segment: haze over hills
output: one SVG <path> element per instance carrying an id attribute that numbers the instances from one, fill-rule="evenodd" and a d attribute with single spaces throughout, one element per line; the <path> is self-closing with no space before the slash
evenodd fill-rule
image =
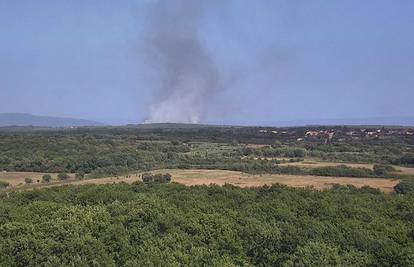
<path id="1" fill-rule="evenodd" d="M 318 119 L 309 119 L 287 120 L 276 120 L 254 121 L 229 121 L 222 123 L 207 123 L 210 125 L 224 125 L 228 126 L 232 125 L 237 126 L 262 126 L 285 127 L 312 126 L 378 126 L 393 126 L 414 127 L 414 116 L 407 116 L 393 117 L 389 117 L 374 117 L 346 118 L 340 118 Z"/>
<path id="2" fill-rule="evenodd" d="M 293 126 L 316 125 L 374 125 L 397 126 L 414 126 L 414 117 L 410 117 L 378 117 L 356 118 L 343 118 L 321 119 L 314 119 L 300 120 L 282 121 L 275 123 L 278 126 Z"/>
<path id="3" fill-rule="evenodd" d="M 49 127 L 72 127 L 93 126 L 104 126 L 105 124 L 99 122 L 93 121 L 74 118 L 67 118 L 44 116 L 38 116 L 30 114 L 20 113 L 0 113 L 0 127 L 11 126 L 26 126 Z"/>
<path id="4" fill-rule="evenodd" d="M 253 123 L 242 123 L 238 122 L 218 123 L 195 124 L 175 123 L 146 123 L 128 124 L 128 125 L 120 123 L 112 124 L 120 126 L 124 125 L 132 127 L 147 128 L 159 128 L 168 127 L 177 128 L 197 126 L 202 127 L 226 125 L 241 126 L 268 126 L 281 127 L 315 125 L 374 125 L 397 126 L 414 126 L 414 117 L 374 117 L 370 118 L 347 118 L 325 119 L 292 120 L 271 122 Z M 67 118 L 48 116 L 40 116 L 23 113 L 0 113 L 0 127 L 16 126 L 53 127 L 74 127 L 97 126 L 109 126 L 111 124 L 94 121 L 75 118 Z"/>
<path id="5" fill-rule="evenodd" d="M 266 122 L 256 123 L 258 122 L 246 123 L 237 122 L 217 123 L 194 124 L 178 123 L 154 123 L 132 124 L 127 125 L 142 128 L 185 128 L 195 126 L 199 127 L 218 126 L 238 126 L 242 127 L 247 126 L 253 126 L 262 127 L 260 126 L 279 127 L 316 126 L 339 126 L 343 125 L 348 126 L 395 126 L 414 127 L 414 117 L 376 117 L 374 118 L 351 118 L 347 119 L 343 118 L 339 119 L 319 119 L 279 121 L 275 122 Z"/>

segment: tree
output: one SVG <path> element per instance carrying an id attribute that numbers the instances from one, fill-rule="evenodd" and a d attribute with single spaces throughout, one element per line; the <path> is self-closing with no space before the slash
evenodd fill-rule
<path id="1" fill-rule="evenodd" d="M 172 145 L 176 146 L 181 145 L 180 141 L 176 140 L 172 140 L 171 143 Z"/>
<path id="2" fill-rule="evenodd" d="M 414 192 L 414 182 L 410 180 L 402 180 L 401 182 L 397 184 L 394 188 L 394 191 L 399 194 L 406 194 Z"/>
<path id="3" fill-rule="evenodd" d="M 84 179 L 85 175 L 85 173 L 81 171 L 77 173 L 76 172 L 75 178 L 76 176 L 76 179 L 80 180 Z"/>
<path id="4" fill-rule="evenodd" d="M 330 246 L 324 243 L 320 242 L 310 242 L 304 246 L 298 247 L 295 253 L 291 256 L 286 265 L 287 266 L 335 266 L 339 265 L 340 261 L 338 248 Z"/>
<path id="5" fill-rule="evenodd" d="M 142 175 L 142 178 L 143 182 L 148 184 L 151 183 L 170 183 L 172 178 L 171 174 L 168 173 L 164 174 L 154 174 L 146 173 Z"/>
<path id="6" fill-rule="evenodd" d="M 42 176 L 42 181 L 48 183 L 49 183 L 52 179 L 51 175 L 47 174 Z"/>
<path id="7" fill-rule="evenodd" d="M 373 167 L 374 174 L 378 176 L 384 176 L 391 172 L 395 171 L 395 168 L 390 165 L 385 165 L 375 164 Z"/>
<path id="8" fill-rule="evenodd" d="M 26 184 L 30 184 L 34 181 L 30 178 L 25 178 L 25 180 L 24 180 Z"/>
<path id="9" fill-rule="evenodd" d="M 403 156 L 400 160 L 401 163 L 406 165 L 410 165 L 414 164 L 414 154 L 407 154 Z"/>
<path id="10" fill-rule="evenodd" d="M 68 174 L 66 173 L 59 173 L 58 175 L 58 179 L 62 181 L 63 180 L 65 180 L 69 178 Z"/>
<path id="11" fill-rule="evenodd" d="M 306 153 L 307 152 L 303 149 L 296 149 L 292 152 L 294 153 L 294 157 L 305 157 Z"/>

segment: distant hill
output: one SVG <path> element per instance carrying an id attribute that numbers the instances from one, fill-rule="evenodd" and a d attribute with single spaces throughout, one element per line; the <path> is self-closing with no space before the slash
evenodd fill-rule
<path id="1" fill-rule="evenodd" d="M 0 127 L 13 126 L 25 126 L 48 127 L 71 127 L 94 126 L 104 126 L 105 124 L 99 122 L 80 119 L 70 118 L 51 117 L 45 116 L 38 116 L 29 114 L 19 113 L 0 113 Z"/>

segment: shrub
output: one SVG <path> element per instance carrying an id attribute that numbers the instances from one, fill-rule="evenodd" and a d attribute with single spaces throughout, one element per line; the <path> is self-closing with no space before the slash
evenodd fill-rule
<path id="1" fill-rule="evenodd" d="M 413 193 L 414 191 L 414 181 L 404 180 L 401 181 L 401 182 L 397 184 L 394 188 L 394 191 L 399 194 L 404 194 Z"/>
<path id="2" fill-rule="evenodd" d="M 310 174 L 313 175 L 324 176 L 345 177 L 369 177 L 373 176 L 373 171 L 367 168 L 355 168 L 344 165 L 339 165 L 341 166 L 329 167 L 321 167 L 310 170 Z"/>
<path id="3" fill-rule="evenodd" d="M 383 176 L 389 174 L 391 172 L 396 171 L 395 168 L 390 165 L 377 165 L 377 164 L 373 166 L 373 170 L 375 175 L 379 176 Z"/>
<path id="4" fill-rule="evenodd" d="M 83 172 L 78 172 L 77 174 L 76 172 L 76 176 L 75 174 L 76 179 L 80 180 L 84 179 L 85 175 L 85 173 Z"/>
<path id="5" fill-rule="evenodd" d="M 52 179 L 51 175 L 47 174 L 42 176 L 42 181 L 48 183 L 49 183 Z"/>
<path id="6" fill-rule="evenodd" d="M 171 143 L 172 145 L 176 146 L 181 145 L 180 141 L 176 140 L 172 140 Z"/>
<path id="7" fill-rule="evenodd" d="M 170 183 L 171 181 L 171 174 L 167 173 L 168 174 L 152 174 L 146 173 L 142 175 L 142 178 L 143 182 L 147 184 L 152 183 Z"/>
<path id="8" fill-rule="evenodd" d="M 7 188 L 9 186 L 11 185 L 9 183 L 4 181 L 0 181 L 0 189 Z"/>
<path id="9" fill-rule="evenodd" d="M 305 157 L 306 153 L 306 150 L 302 149 L 296 149 L 293 151 L 294 157 L 300 158 L 301 157 Z"/>
<path id="10" fill-rule="evenodd" d="M 26 184 L 30 184 L 34 181 L 30 178 L 25 178 L 24 180 Z"/>
<path id="11" fill-rule="evenodd" d="M 414 154 L 407 154 L 403 155 L 400 159 L 395 160 L 394 164 L 409 165 L 414 165 Z"/>
<path id="12" fill-rule="evenodd" d="M 58 179 L 61 180 L 65 180 L 69 178 L 68 174 L 66 173 L 59 173 L 58 175 Z"/>

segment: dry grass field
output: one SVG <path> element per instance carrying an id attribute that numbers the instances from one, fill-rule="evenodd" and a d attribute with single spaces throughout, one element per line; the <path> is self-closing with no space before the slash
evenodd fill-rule
<path id="1" fill-rule="evenodd" d="M 223 185 L 226 183 L 242 187 L 254 187 L 266 185 L 270 185 L 274 183 L 279 183 L 294 187 L 306 187 L 311 186 L 317 189 L 324 189 L 332 187 L 332 185 L 337 184 L 345 185 L 350 184 L 357 187 L 368 186 L 379 189 L 385 192 L 392 192 L 394 186 L 400 181 L 389 179 L 357 178 L 333 177 L 311 176 L 289 175 L 271 175 L 267 174 L 263 175 L 252 175 L 244 173 L 232 171 L 214 170 L 159 170 L 154 173 L 160 173 L 167 172 L 173 175 L 173 181 L 187 185 L 205 185 L 212 184 Z"/>
<path id="2" fill-rule="evenodd" d="M 0 172 L 0 181 L 4 181 L 9 183 L 11 188 L 24 186 L 31 187 L 43 186 L 47 184 L 42 183 L 42 176 L 46 174 L 47 173 L 27 172 Z M 48 173 L 52 178 L 52 182 L 51 180 L 50 184 L 59 184 L 63 182 L 57 180 L 57 173 Z M 33 183 L 29 185 L 25 185 L 25 178 L 29 178 L 32 179 Z M 73 174 L 69 174 L 70 177 L 67 182 L 70 182 L 74 180 L 74 176 Z"/>
<path id="3" fill-rule="evenodd" d="M 252 175 L 240 172 L 219 170 L 203 170 L 199 169 L 185 170 L 173 169 L 175 170 L 161 170 L 153 171 L 152 173 L 168 173 L 172 174 L 173 182 L 175 182 L 190 186 L 195 185 L 207 185 L 212 184 L 223 185 L 227 183 L 237 186 L 244 187 L 254 187 L 278 183 L 294 187 L 313 187 L 319 190 L 329 188 L 336 184 L 346 185 L 350 184 L 357 187 L 368 186 L 379 189 L 385 192 L 392 192 L 394 186 L 400 181 L 391 179 L 359 178 L 333 177 L 311 176 L 287 175 Z M 72 178 L 62 182 L 55 180 L 50 183 L 34 183 L 30 185 L 24 185 L 24 177 L 41 178 L 42 174 L 30 173 L 7 173 L 7 176 L 3 173 L 0 177 L 0 180 L 8 182 L 12 184 L 11 190 L 40 188 L 58 186 L 66 184 L 78 185 L 89 184 L 103 184 L 118 183 L 122 182 L 131 183 L 140 179 L 139 174 L 126 176 L 112 177 L 96 179 L 76 180 Z M 56 179 L 56 173 L 53 178 Z"/>

